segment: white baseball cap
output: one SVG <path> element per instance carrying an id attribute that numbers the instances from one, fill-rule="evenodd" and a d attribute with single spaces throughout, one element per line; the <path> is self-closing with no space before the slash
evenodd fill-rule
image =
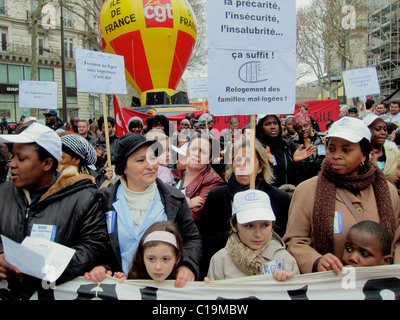
<path id="1" fill-rule="evenodd" d="M 254 221 L 274 221 L 276 220 L 274 212 L 273 212 L 268 194 L 262 191 L 251 189 L 236 193 L 233 200 L 232 211 L 232 215 L 236 214 L 236 217 L 239 224 L 243 224 Z"/>
<path id="2" fill-rule="evenodd" d="M 338 120 L 333 123 L 328 132 L 326 138 L 335 137 L 344 139 L 350 142 L 355 143 L 360 142 L 365 137 L 369 142 L 371 138 L 371 133 L 369 129 L 362 120 L 356 118 L 345 116 Z"/>
<path id="3" fill-rule="evenodd" d="M 375 120 L 380 119 L 383 121 L 384 121 L 383 119 L 376 115 L 371 113 L 369 113 L 363 120 L 364 123 L 368 128 Z"/>
<path id="4" fill-rule="evenodd" d="M 61 139 L 55 131 L 48 127 L 36 122 L 34 122 L 19 134 L 4 134 L 0 135 L 0 141 L 14 143 L 36 143 L 42 147 L 50 153 L 57 161 L 61 161 L 62 149 L 62 144 Z"/>

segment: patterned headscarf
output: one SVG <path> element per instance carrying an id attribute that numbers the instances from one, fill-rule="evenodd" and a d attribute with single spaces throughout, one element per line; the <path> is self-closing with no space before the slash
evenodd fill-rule
<path id="1" fill-rule="evenodd" d="M 310 123 L 311 123 L 311 118 L 310 114 L 306 113 L 302 113 L 300 112 L 293 116 L 292 121 L 293 126 L 295 126 L 301 121 L 306 121 Z"/>
<path id="2" fill-rule="evenodd" d="M 90 165 L 96 164 L 97 156 L 95 149 L 85 138 L 75 134 L 67 134 L 62 136 L 61 135 L 62 146 L 62 150 L 68 154 L 72 156 L 77 157 L 82 160 L 83 160 L 85 164 Z"/>

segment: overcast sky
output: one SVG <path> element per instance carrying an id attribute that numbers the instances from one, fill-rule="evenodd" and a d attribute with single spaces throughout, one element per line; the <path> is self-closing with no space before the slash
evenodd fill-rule
<path id="1" fill-rule="evenodd" d="M 311 3 L 311 0 L 296 0 L 296 7 L 298 8 L 304 6 L 306 6 Z"/>

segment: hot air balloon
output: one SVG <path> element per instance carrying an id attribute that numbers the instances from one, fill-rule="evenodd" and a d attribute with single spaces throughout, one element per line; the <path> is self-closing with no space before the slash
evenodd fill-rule
<path id="1" fill-rule="evenodd" d="M 195 16 L 191 7 L 187 0 L 106 0 L 103 5 L 100 17 L 100 27 L 103 49 L 106 52 L 124 56 L 126 75 L 127 81 L 140 95 L 142 105 L 146 104 L 147 92 L 166 92 L 169 96 L 173 95 L 186 67 L 196 42 L 197 32 L 197 26 Z"/>

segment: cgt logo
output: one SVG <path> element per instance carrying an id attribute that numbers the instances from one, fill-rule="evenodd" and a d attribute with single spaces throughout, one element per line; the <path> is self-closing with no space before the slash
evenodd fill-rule
<path id="1" fill-rule="evenodd" d="M 143 0 L 144 10 L 144 15 L 146 19 L 146 28 L 158 27 L 173 28 L 173 9 L 171 4 L 171 0 Z"/>

